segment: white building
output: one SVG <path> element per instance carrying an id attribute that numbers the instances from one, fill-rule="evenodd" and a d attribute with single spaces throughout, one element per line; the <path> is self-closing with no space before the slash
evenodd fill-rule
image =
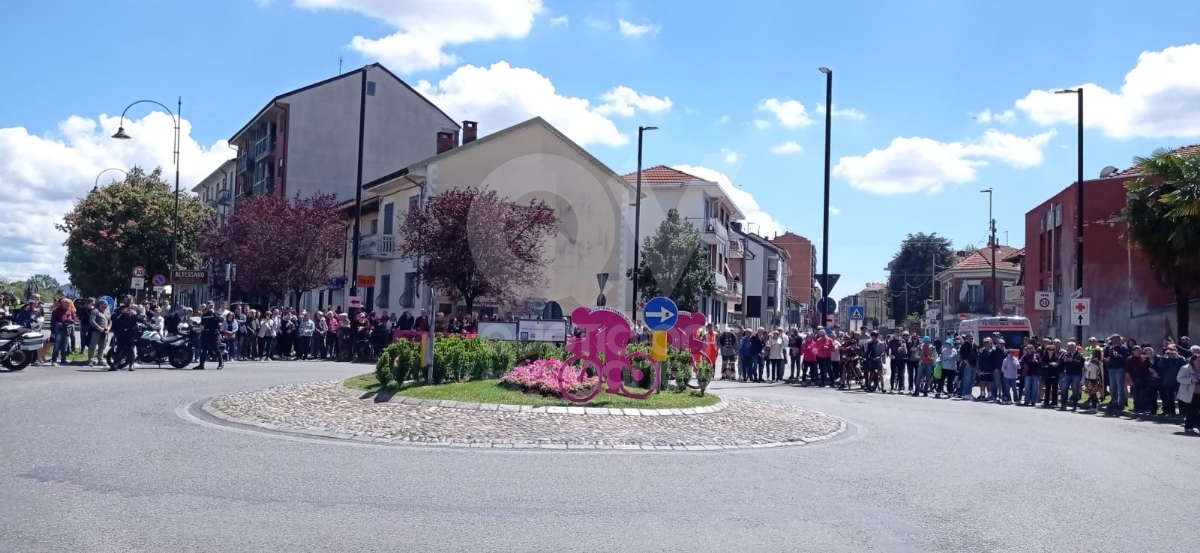
<path id="1" fill-rule="evenodd" d="M 230 159 L 221 164 L 218 168 L 192 188 L 192 192 L 207 206 L 213 209 L 218 220 L 223 224 L 232 211 L 233 198 L 236 181 L 236 159 Z"/>
<path id="2" fill-rule="evenodd" d="M 308 196 L 320 192 L 336 194 L 339 200 L 354 199 L 357 179 L 360 127 L 363 135 L 362 182 L 368 182 L 438 153 L 438 143 L 433 137 L 442 130 L 457 137 L 460 126 L 422 95 L 380 64 L 376 63 L 275 97 L 230 138 L 229 143 L 237 148 L 236 171 L 238 177 L 235 196 L 271 193 Z"/>
<path id="3" fill-rule="evenodd" d="M 421 204 L 423 194 L 430 196 L 455 188 L 485 187 L 522 204 L 539 199 L 554 208 L 559 219 L 559 233 L 547 243 L 549 263 L 545 270 L 545 284 L 541 289 L 524 291 L 525 300 L 518 306 L 499 306 L 488 297 L 475 300 L 475 311 L 482 315 L 511 313 L 535 318 L 548 303 L 555 302 L 567 317 L 577 306 L 594 306 L 598 295 L 603 292 L 608 306 L 621 308 L 628 314 L 631 300 L 624 276 L 631 263 L 633 186 L 544 120 L 538 117 L 477 139 L 475 123 L 464 122 L 463 144 L 445 142 L 454 138 L 438 132 L 430 135 L 449 149 L 363 185 L 365 195 L 359 275 L 369 275 L 374 285 L 358 290 L 369 310 L 394 312 L 415 311 L 430 304 L 428 287 L 417 285 L 414 261 L 399 258 L 399 229 L 409 209 Z M 433 303 L 438 311 L 454 316 L 464 315 L 465 305 L 440 296 Z M 345 305 L 345 290 L 327 294 L 315 292 L 329 303 Z M 597 285 L 597 274 L 610 275 L 603 291 Z"/>
<path id="4" fill-rule="evenodd" d="M 736 277 L 742 283 L 742 293 L 740 303 L 734 305 L 732 319 L 739 320 L 747 326 L 771 328 L 786 323 L 786 281 L 789 273 L 787 251 L 755 233 L 743 232 L 741 223 L 733 223 L 731 230 L 731 239 L 737 245 L 732 248 L 732 257 L 737 260 L 734 264 Z"/>
<path id="5" fill-rule="evenodd" d="M 676 209 L 684 221 L 693 225 L 700 231 L 702 240 L 708 245 L 708 263 L 717 282 L 714 296 L 702 298 L 698 307 L 713 323 L 724 324 L 729 322 L 730 305 L 741 296 L 733 287 L 728 265 L 730 241 L 730 223 L 743 219 L 744 215 L 718 184 L 672 168 L 660 165 L 642 170 L 642 175 L 641 240 L 653 236 L 671 209 Z M 623 176 L 627 182 L 636 187 L 638 174 L 634 172 Z M 681 305 L 681 309 L 690 309 Z"/>

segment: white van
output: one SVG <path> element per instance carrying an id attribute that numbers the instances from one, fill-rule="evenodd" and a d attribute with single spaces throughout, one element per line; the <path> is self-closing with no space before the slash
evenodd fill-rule
<path id="1" fill-rule="evenodd" d="M 1032 334 L 1032 328 L 1029 319 L 1022 317 L 981 317 L 959 321 L 958 335 L 972 334 L 977 344 L 982 344 L 984 338 L 992 337 L 995 333 L 999 333 L 1007 349 L 1012 349 L 1022 347 L 1028 343 Z"/>

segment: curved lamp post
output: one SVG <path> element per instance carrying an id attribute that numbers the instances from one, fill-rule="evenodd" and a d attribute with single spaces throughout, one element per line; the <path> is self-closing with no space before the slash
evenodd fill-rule
<path id="1" fill-rule="evenodd" d="M 162 103 L 152 100 L 138 100 L 128 105 L 122 112 L 118 131 L 111 137 L 115 139 L 130 139 L 123 126 L 124 118 L 129 109 L 136 105 L 144 103 L 154 104 L 166 110 L 172 117 L 175 123 L 174 131 L 173 159 L 175 166 L 175 190 L 172 238 L 172 249 L 170 269 L 173 271 L 177 269 L 179 218 L 180 172 L 181 114 L 181 96 L 177 101 L 177 109 L 173 111 Z"/>
<path id="2" fill-rule="evenodd" d="M 92 190 L 93 193 L 98 191 L 98 182 L 100 177 L 105 173 L 109 171 L 117 171 L 123 173 L 126 177 L 130 176 L 128 172 L 122 169 L 118 168 L 106 168 L 97 174 L 94 182 L 94 186 Z"/>

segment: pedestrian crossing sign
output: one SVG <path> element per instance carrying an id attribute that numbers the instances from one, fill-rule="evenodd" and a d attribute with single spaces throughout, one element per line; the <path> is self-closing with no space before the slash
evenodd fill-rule
<path id="1" fill-rule="evenodd" d="M 850 320 L 864 320 L 865 316 L 865 311 L 863 306 L 857 305 L 853 305 L 849 307 L 849 316 Z"/>

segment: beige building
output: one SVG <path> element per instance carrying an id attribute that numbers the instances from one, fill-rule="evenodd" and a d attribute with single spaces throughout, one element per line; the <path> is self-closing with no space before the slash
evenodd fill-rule
<path id="1" fill-rule="evenodd" d="M 880 283 L 868 283 L 858 294 L 860 303 L 864 308 L 864 328 L 868 327 L 875 328 L 884 324 L 888 318 L 887 311 L 887 302 L 888 290 L 886 284 Z"/>
<path id="2" fill-rule="evenodd" d="M 399 258 L 397 230 L 408 210 L 419 205 L 423 198 L 456 188 L 486 187 L 521 204 L 540 199 L 555 209 L 559 219 L 559 232 L 546 245 L 550 262 L 545 268 L 544 286 L 521 293 L 525 299 L 516 306 L 500 306 L 488 298 L 476 299 L 475 310 L 485 315 L 493 313 L 535 317 L 552 301 L 567 315 L 578 306 L 594 306 L 601 291 L 605 294 L 607 306 L 620 308 L 628 314 L 631 289 L 625 274 L 631 262 L 633 186 L 540 117 L 477 139 L 475 122 L 463 122 L 463 140 L 460 146 L 452 133 L 438 133 L 436 155 L 364 185 L 364 194 L 375 203 L 363 219 L 359 274 L 374 276 L 370 300 L 365 290 L 359 290 L 373 310 L 395 312 L 431 305 L 428 288 L 417 284 L 415 262 Z M 432 302 L 438 311 L 460 316 L 466 307 L 461 301 L 454 305 L 444 294 Z M 604 291 L 598 287 L 598 274 L 609 274 Z"/>

